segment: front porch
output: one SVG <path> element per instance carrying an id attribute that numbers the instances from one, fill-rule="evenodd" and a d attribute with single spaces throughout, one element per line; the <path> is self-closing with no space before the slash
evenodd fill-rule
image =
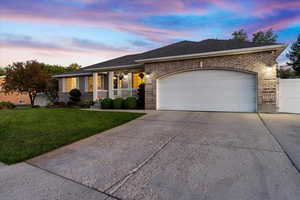
<path id="1" fill-rule="evenodd" d="M 86 82 L 87 87 L 92 89 L 93 101 L 98 101 L 99 99 L 110 98 L 114 99 L 115 98 L 125 98 L 133 96 L 137 98 L 137 94 L 139 85 L 145 82 L 145 76 L 144 72 L 140 71 L 112 71 L 108 72 L 93 72 L 92 77 L 88 77 Z"/>

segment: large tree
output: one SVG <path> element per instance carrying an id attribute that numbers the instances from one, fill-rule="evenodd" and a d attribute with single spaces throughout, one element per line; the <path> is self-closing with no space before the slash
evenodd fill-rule
<path id="1" fill-rule="evenodd" d="M 35 61 L 28 61 L 26 62 L 18 62 L 14 63 L 7 68 L 5 80 L 2 86 L 6 92 L 19 92 L 17 93 L 27 92 L 29 96 L 32 107 L 33 107 L 35 98 L 38 93 L 47 91 L 47 89 L 49 82 L 50 78 L 49 74 L 48 74 L 42 70 L 40 63 L 39 63 Z"/>
<path id="2" fill-rule="evenodd" d="M 299 34 L 296 42 L 292 44 L 291 48 L 287 55 L 287 56 L 291 62 L 286 63 L 290 66 L 292 66 L 293 69 L 299 73 L 300 73 L 300 34 Z"/>
<path id="3" fill-rule="evenodd" d="M 259 31 L 253 34 L 253 38 L 252 41 L 256 43 L 275 43 L 277 41 L 277 37 L 278 37 L 274 32 L 272 29 L 270 29 L 265 32 L 261 31 Z"/>
<path id="4" fill-rule="evenodd" d="M 63 73 L 74 70 L 79 69 L 81 66 L 76 63 L 74 63 L 70 65 L 67 67 L 66 67 L 59 65 L 53 65 L 42 63 L 40 63 L 40 65 L 43 70 L 44 71 L 49 74 L 52 75 L 62 74 Z"/>
<path id="5" fill-rule="evenodd" d="M 0 67 L 0 76 L 5 75 L 6 71 L 4 68 Z"/>
<path id="6" fill-rule="evenodd" d="M 246 41 L 248 40 L 248 36 L 244 29 L 239 29 L 241 30 L 234 31 L 232 34 L 232 39 L 235 40 L 242 41 Z"/>

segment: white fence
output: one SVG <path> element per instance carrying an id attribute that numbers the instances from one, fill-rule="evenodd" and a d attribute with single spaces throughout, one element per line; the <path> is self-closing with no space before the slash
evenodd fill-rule
<path id="1" fill-rule="evenodd" d="M 300 79 L 280 79 L 279 82 L 279 112 L 296 113 L 300 113 Z"/>

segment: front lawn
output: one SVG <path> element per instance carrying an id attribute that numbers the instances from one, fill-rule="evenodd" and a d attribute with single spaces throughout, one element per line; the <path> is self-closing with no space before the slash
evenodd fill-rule
<path id="1" fill-rule="evenodd" d="M 139 113 L 111 112 L 83 111 L 85 110 L 69 109 L 21 109 L 17 110 L 0 110 L 0 161 L 9 164 L 20 162 L 62 146 L 96 134 L 127 122 L 143 115 Z"/>

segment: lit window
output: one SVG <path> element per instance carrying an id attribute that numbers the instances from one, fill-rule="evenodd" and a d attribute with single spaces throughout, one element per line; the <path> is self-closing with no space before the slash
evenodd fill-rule
<path id="1" fill-rule="evenodd" d="M 132 88 L 138 88 L 140 84 L 144 83 L 145 82 L 144 75 L 146 74 L 142 73 L 133 73 L 132 78 Z"/>
<path id="2" fill-rule="evenodd" d="M 73 77 L 71 78 L 65 78 L 65 92 L 68 92 L 73 89 L 76 88 L 77 82 L 77 78 Z"/>
<path id="3" fill-rule="evenodd" d="M 88 92 L 92 92 L 93 90 L 93 77 L 91 76 L 89 76 L 87 80 L 87 88 Z"/>
<path id="4" fill-rule="evenodd" d="M 93 92 L 93 77 L 91 76 L 89 76 L 87 80 L 87 91 L 89 92 Z M 97 81 L 98 88 L 96 89 L 100 90 L 104 88 L 102 86 L 103 78 L 105 78 L 101 75 L 99 75 Z"/>

